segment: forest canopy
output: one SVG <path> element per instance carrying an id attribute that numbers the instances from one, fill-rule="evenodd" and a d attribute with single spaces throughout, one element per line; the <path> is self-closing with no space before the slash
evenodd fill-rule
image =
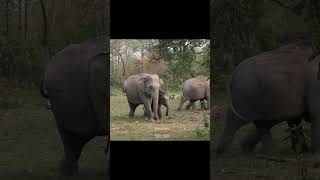
<path id="1" fill-rule="evenodd" d="M 111 86 L 120 88 L 122 85 L 124 80 L 131 75 L 141 73 L 152 73 L 157 74 L 166 81 L 165 86 L 170 89 L 178 90 L 183 82 L 188 79 L 200 75 L 210 75 L 209 71 L 210 59 L 209 60 L 210 52 L 210 45 L 209 40 L 201 39 L 194 39 L 190 40 L 186 39 L 173 39 L 131 40 L 121 40 L 113 39 L 111 42 L 110 60 Z"/>
<path id="2" fill-rule="evenodd" d="M 313 50 L 313 55 L 309 58 L 310 60 L 320 53 L 320 0 L 210 0 L 210 22 L 211 50 L 211 60 L 212 58 L 211 69 L 213 72 L 214 82 L 213 86 L 216 93 L 227 91 L 225 88 L 228 77 L 236 66 L 244 60 L 260 53 L 274 49 L 283 45 L 302 40 L 307 40 L 312 42 Z"/>
<path id="3" fill-rule="evenodd" d="M 213 39 L 213 55 L 214 67 L 221 68 L 225 71 L 230 71 L 236 65 L 246 58 L 267 50 L 273 49 L 282 45 L 301 39 L 307 39 L 312 41 L 313 45 L 314 56 L 320 53 L 320 1 L 316 0 L 241 0 L 211 0 L 211 36 Z"/>
<path id="4" fill-rule="evenodd" d="M 20 81 L 29 84 L 38 83 L 42 69 L 42 67 L 45 62 L 46 56 L 50 57 L 71 43 L 77 43 L 93 37 L 109 34 L 109 0 L 81 0 L 77 1 L 63 0 L 2 0 L 0 3 L 0 76 L 11 81 Z"/>

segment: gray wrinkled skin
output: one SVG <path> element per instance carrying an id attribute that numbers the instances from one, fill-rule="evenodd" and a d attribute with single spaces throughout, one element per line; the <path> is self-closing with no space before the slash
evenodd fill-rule
<path id="1" fill-rule="evenodd" d="M 282 121 L 287 121 L 289 126 L 297 125 L 301 122 L 302 118 L 312 122 L 312 143 L 313 149 L 319 149 L 320 129 L 320 116 L 319 112 L 320 102 L 320 82 L 315 80 L 317 67 L 312 61 L 308 66 L 308 58 L 312 53 L 310 44 L 301 41 L 300 43 L 292 44 L 252 57 L 244 61 L 234 70 L 230 84 L 229 95 L 229 106 L 225 118 L 225 125 L 223 133 L 220 138 L 216 151 L 220 153 L 224 152 L 233 139 L 238 129 L 247 124 L 253 122 L 256 128 L 254 131 L 247 135 L 242 144 L 243 151 L 252 151 L 259 141 L 262 141 L 265 153 L 271 153 L 274 148 L 272 142 L 272 137 L 270 131 L 272 127 Z"/>
<path id="2" fill-rule="evenodd" d="M 210 80 L 208 80 L 208 78 L 204 76 L 199 76 L 185 81 L 182 86 L 182 94 L 178 110 L 181 110 L 183 106 L 186 101 L 189 101 L 189 104 L 185 106 L 187 110 L 192 106 L 194 110 L 195 109 L 195 105 L 194 103 L 199 100 L 202 101 L 205 99 L 207 100 L 209 107 L 210 101 Z"/>
<path id="3" fill-rule="evenodd" d="M 166 92 L 160 89 L 159 92 L 158 108 L 158 115 L 160 119 L 162 118 L 161 105 L 165 106 L 166 108 L 166 114 L 164 115 L 168 116 L 169 114 L 169 97 Z"/>
<path id="4" fill-rule="evenodd" d="M 91 39 L 82 43 L 70 45 L 58 53 L 49 61 L 45 70 L 42 88 L 46 88 L 42 92 L 46 92 L 51 104 L 53 113 L 55 117 L 64 148 L 64 155 L 60 163 L 59 169 L 62 176 L 72 176 L 78 173 L 78 162 L 83 146 L 89 141 L 96 136 L 109 136 L 109 123 L 107 120 L 107 105 L 109 100 L 107 93 L 107 77 L 106 75 L 107 61 L 109 50 L 105 48 L 108 41 L 107 37 L 99 37 L 101 38 Z M 109 158 L 107 164 L 109 170 Z M 107 155 L 109 150 L 106 149 Z"/>
<path id="5" fill-rule="evenodd" d="M 153 120 L 151 119 L 157 120 L 159 119 L 158 112 L 156 111 L 152 111 L 152 109 L 157 110 L 158 108 L 159 93 L 160 87 L 160 79 L 158 75 L 154 74 L 150 74 L 142 73 L 142 74 L 130 76 L 124 83 L 124 87 L 123 89 L 126 94 L 128 102 L 130 108 L 129 117 L 133 117 L 136 107 L 140 105 L 141 104 L 143 104 L 145 109 L 145 118 L 149 120 Z"/>

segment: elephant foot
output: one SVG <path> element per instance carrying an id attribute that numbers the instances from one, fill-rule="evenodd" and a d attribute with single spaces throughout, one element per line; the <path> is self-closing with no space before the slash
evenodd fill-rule
<path id="1" fill-rule="evenodd" d="M 258 132 L 252 132 L 254 133 L 250 133 L 244 138 L 246 139 L 243 139 L 240 146 L 241 146 L 242 152 L 246 153 L 250 153 L 253 152 L 260 139 L 259 138 L 256 133 Z"/>
<path id="2" fill-rule="evenodd" d="M 144 117 L 145 121 L 151 121 L 153 119 L 151 118 L 150 118 L 146 116 Z"/>
<path id="3" fill-rule="evenodd" d="M 69 161 L 65 159 L 63 159 L 60 161 L 59 168 L 59 177 L 63 179 L 69 179 L 75 177 L 79 174 L 79 170 L 78 163 L 73 161 Z"/>

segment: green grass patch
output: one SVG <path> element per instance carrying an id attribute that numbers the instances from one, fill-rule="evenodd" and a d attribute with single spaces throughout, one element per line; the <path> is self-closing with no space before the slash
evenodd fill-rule
<path id="1" fill-rule="evenodd" d="M 143 116 L 143 106 L 141 105 L 137 107 L 134 118 L 128 118 L 129 107 L 126 96 L 115 91 L 113 92 L 118 95 L 110 96 L 110 109 L 111 131 L 111 140 L 162 140 L 209 140 L 209 128 L 204 127 L 204 117 L 209 118 L 208 111 L 201 111 L 200 108 L 199 101 L 196 105 L 198 110 L 193 110 L 185 111 L 187 110 L 177 111 L 180 100 L 180 98 L 174 99 L 169 101 L 169 116 L 165 116 L 165 108 L 166 107 L 162 106 L 162 112 L 163 116 L 161 120 L 153 122 L 145 120 Z M 169 94 L 177 94 L 177 92 L 173 93 L 169 91 Z"/>
<path id="2" fill-rule="evenodd" d="M 46 100 L 41 97 L 38 89 L 33 88 L 31 89 L 10 89 L 9 100 L 9 106 L 5 108 L 0 108 L 0 147 L 1 151 L 0 166 L 0 180 L 30 179 L 35 180 L 41 179 L 52 180 L 56 180 L 57 174 L 57 165 L 63 154 L 63 148 L 53 115 L 51 111 L 45 109 Z M 99 137 L 88 143 L 84 149 L 80 161 L 80 175 L 79 180 L 94 179 L 105 179 L 106 161 L 106 157 L 104 153 L 105 138 Z"/>

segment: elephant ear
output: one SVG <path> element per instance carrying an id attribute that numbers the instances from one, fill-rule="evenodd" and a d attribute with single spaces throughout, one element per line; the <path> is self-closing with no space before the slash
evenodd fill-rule
<path id="1" fill-rule="evenodd" d="M 162 79 L 160 77 L 160 86 L 163 87 L 164 85 L 164 83 Z"/>
<path id="2" fill-rule="evenodd" d="M 167 94 L 167 92 L 160 88 L 159 90 L 159 94 L 163 94 L 163 95 Z"/>

